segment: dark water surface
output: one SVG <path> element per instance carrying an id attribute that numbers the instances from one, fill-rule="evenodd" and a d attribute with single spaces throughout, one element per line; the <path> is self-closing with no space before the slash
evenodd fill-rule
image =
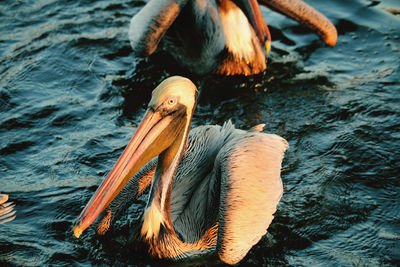
<path id="1" fill-rule="evenodd" d="M 135 58 L 131 51 L 127 35 L 129 19 L 143 7 L 144 1 L 57 1 L 53 0 L 27 1 L 0 1 L 0 192 L 7 193 L 17 205 L 17 218 L 11 223 L 0 225 L 0 265 L 42 266 L 47 265 L 157 265 L 161 263 L 119 248 L 123 242 L 116 236 L 105 241 L 95 236 L 92 227 L 78 240 L 72 234 L 72 224 L 94 191 L 115 162 L 136 129 L 153 88 L 164 78 L 172 74 L 189 75 L 203 90 L 192 125 L 221 124 L 230 118 L 240 128 L 248 129 L 256 124 L 266 122 L 268 132 L 280 134 L 290 142 L 290 148 L 286 155 L 282 177 L 286 190 L 267 236 L 251 250 L 240 265 L 247 266 L 394 266 L 400 264 L 400 152 L 400 32 L 399 1 L 350 1 L 346 0 L 308 1 L 333 21 L 340 33 L 337 47 L 327 48 L 313 34 L 296 23 L 264 8 L 263 13 L 270 26 L 274 41 L 268 69 L 265 73 L 249 79 L 236 78 L 194 77 L 177 68 L 163 67 L 159 64 L 171 60 L 161 53 L 145 60 Z M 221 264 L 212 260 L 209 265 Z"/>

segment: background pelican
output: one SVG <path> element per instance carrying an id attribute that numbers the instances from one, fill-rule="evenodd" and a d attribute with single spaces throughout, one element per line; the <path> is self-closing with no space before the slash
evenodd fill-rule
<path id="1" fill-rule="evenodd" d="M 270 44 L 270 37 L 268 28 L 264 20 L 260 9 L 257 0 L 150 0 L 131 20 L 129 32 L 130 43 L 135 53 L 141 56 L 147 56 L 152 54 L 160 44 L 162 48 L 174 57 L 180 64 L 191 72 L 202 75 L 206 73 L 213 72 L 224 75 L 231 75 L 240 74 L 249 75 L 258 73 L 266 69 L 266 54 L 269 50 Z M 318 34 L 328 45 L 332 46 L 336 45 L 337 35 L 336 28 L 328 19 L 311 7 L 300 0 L 262 0 L 260 2 L 281 13 L 302 23 Z"/>
<path id="2" fill-rule="evenodd" d="M 1 224 L 14 220 L 16 216 L 15 215 L 16 211 L 12 209 L 16 206 L 12 203 L 14 202 L 7 202 L 8 198 L 8 195 L 6 194 L 0 194 L 0 224 Z"/>
<path id="3" fill-rule="evenodd" d="M 177 259 L 217 252 L 221 260 L 230 264 L 236 263 L 242 259 L 253 245 L 257 243 L 265 233 L 273 218 L 273 214 L 283 192 L 280 171 L 284 152 L 288 146 L 287 141 L 276 135 L 262 133 L 255 129 L 249 131 L 237 130 L 229 121 L 222 126 L 203 126 L 195 128 L 189 133 L 192 116 L 196 103 L 196 87 L 190 80 L 180 77 L 171 77 L 162 82 L 154 91 L 146 113 L 135 135 L 112 170 L 81 213 L 74 228 L 76 238 L 106 209 L 105 215 L 98 226 L 98 233 L 103 234 L 109 229 L 110 223 L 150 186 L 148 201 L 137 232 L 137 237 L 146 244 L 150 255 L 159 258 Z"/>

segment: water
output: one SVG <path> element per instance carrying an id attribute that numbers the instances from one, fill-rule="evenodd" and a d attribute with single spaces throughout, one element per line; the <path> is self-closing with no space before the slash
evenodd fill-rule
<path id="1" fill-rule="evenodd" d="M 90 228 L 79 240 L 73 237 L 72 224 L 107 172 L 113 165 L 139 123 L 152 89 L 167 76 L 178 73 L 187 76 L 201 86 L 202 92 L 192 125 L 221 124 L 230 118 L 239 128 L 247 129 L 259 123 L 267 122 L 267 131 L 284 136 L 291 145 L 286 155 L 282 177 L 286 190 L 267 236 L 249 252 L 240 265 L 297 266 L 394 266 L 400 264 L 400 209 L 399 205 L 400 141 L 400 81 L 400 4 L 396 1 L 307 1 L 331 19 L 340 33 L 337 47 L 326 47 L 312 34 L 296 23 L 266 9 L 262 9 L 274 39 L 268 71 L 249 79 L 238 78 L 196 77 L 181 70 L 160 65 L 168 59 L 162 52 L 146 60 L 133 57 L 127 37 L 129 20 L 145 3 L 137 0 L 95 1 L 7 1 L 0 2 L 0 192 L 7 193 L 17 205 L 17 217 L 15 221 L 0 226 L 0 265 L 42 266 L 47 265 L 128 265 L 161 264 L 144 256 L 127 252 L 117 235 L 109 241 L 98 238 Z M 209 265 L 219 265 L 219 261 L 211 261 Z"/>

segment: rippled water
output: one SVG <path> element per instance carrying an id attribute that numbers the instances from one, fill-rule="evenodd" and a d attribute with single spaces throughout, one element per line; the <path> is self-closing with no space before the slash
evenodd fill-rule
<path id="1" fill-rule="evenodd" d="M 263 12 L 270 26 L 273 38 L 271 58 L 267 72 L 251 78 L 194 77 L 182 70 L 161 65 L 170 59 L 160 52 L 146 60 L 135 58 L 130 49 L 127 33 L 130 19 L 145 3 L 137 0 L 93 1 L 0 1 L 0 192 L 7 193 L 17 205 L 17 217 L 15 221 L 0 226 L 0 264 L 32 266 L 53 265 L 128 265 L 161 264 L 119 247 L 124 245 L 117 235 L 109 240 L 98 238 L 90 228 L 79 241 L 72 236 L 72 224 L 106 173 L 112 166 L 134 132 L 142 116 L 151 91 L 162 79 L 172 74 L 187 75 L 201 87 L 202 92 L 192 125 L 219 124 L 231 118 L 237 127 L 247 129 L 259 123 L 267 122 L 267 131 L 285 136 L 291 146 L 286 155 L 282 177 L 286 190 L 267 236 L 248 253 L 241 265 L 298 266 L 392 266 L 400 264 L 400 198 L 399 191 L 400 155 L 400 100 L 400 5 L 398 1 L 307 1 L 331 19 L 340 33 L 337 47 L 327 48 L 315 36 L 296 23 L 265 8 Z M 208 264 L 221 264 L 215 260 Z"/>

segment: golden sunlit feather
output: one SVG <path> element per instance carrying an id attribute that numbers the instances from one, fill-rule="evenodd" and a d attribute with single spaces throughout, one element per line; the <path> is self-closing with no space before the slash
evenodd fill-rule
<path id="1" fill-rule="evenodd" d="M 141 230 L 141 236 L 145 237 L 145 239 L 149 239 L 152 237 L 156 238 L 158 235 L 160 228 L 161 224 L 164 224 L 163 219 L 163 217 L 160 211 L 153 205 L 151 205 L 145 212 L 143 216 L 143 222 Z"/>

